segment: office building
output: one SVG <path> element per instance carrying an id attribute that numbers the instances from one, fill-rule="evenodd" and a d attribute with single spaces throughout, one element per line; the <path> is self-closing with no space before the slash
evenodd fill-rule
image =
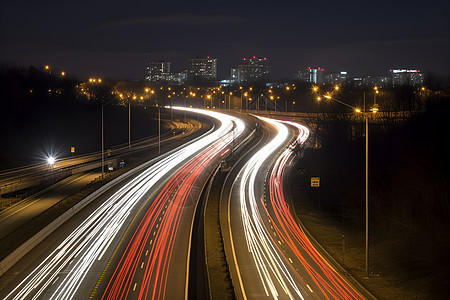
<path id="1" fill-rule="evenodd" d="M 213 81 L 217 80 L 217 59 L 214 59 L 209 57 L 203 58 L 199 57 L 197 58 L 193 58 L 188 60 L 188 79 L 200 80 Z"/>
<path id="2" fill-rule="evenodd" d="M 303 82 L 308 82 L 318 84 L 324 83 L 324 69 L 319 67 L 320 68 L 315 68 L 307 67 L 309 68 L 304 71 L 299 71 L 296 78 Z"/>
<path id="3" fill-rule="evenodd" d="M 146 69 L 146 73 L 145 80 L 155 83 L 174 85 L 179 85 L 184 84 L 187 78 L 187 71 L 175 72 L 171 72 L 171 62 L 167 61 L 160 61 L 158 62 L 152 62 Z"/>
<path id="4" fill-rule="evenodd" d="M 232 68 L 232 79 L 235 79 L 239 83 L 267 82 L 269 79 L 269 67 L 267 58 L 259 58 L 255 57 L 249 58 L 244 58 L 237 68 Z"/>
<path id="5" fill-rule="evenodd" d="M 340 71 L 342 72 L 332 73 L 325 73 L 324 76 L 324 83 L 333 84 L 342 84 L 347 82 L 347 78 L 348 74 L 346 71 Z"/>
<path id="6" fill-rule="evenodd" d="M 171 64 L 171 62 L 167 61 L 160 61 L 158 62 L 152 62 L 146 69 L 146 73 L 147 73 L 145 78 L 147 81 L 156 82 L 165 81 L 165 80 L 167 76 L 170 72 Z"/>
<path id="7" fill-rule="evenodd" d="M 423 85 L 424 79 L 424 75 L 420 70 L 414 69 L 393 69 L 389 71 L 392 73 L 392 85 L 395 86 L 418 86 Z"/>

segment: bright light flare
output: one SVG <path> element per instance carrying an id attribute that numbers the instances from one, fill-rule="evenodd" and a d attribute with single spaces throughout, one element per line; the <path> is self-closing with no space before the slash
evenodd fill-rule
<path id="1" fill-rule="evenodd" d="M 47 159 L 47 163 L 50 165 L 54 165 L 55 161 L 55 158 L 53 156 L 49 156 Z"/>

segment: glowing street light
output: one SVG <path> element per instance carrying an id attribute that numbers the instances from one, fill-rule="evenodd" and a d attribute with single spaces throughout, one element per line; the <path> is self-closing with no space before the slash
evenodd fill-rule
<path id="1" fill-rule="evenodd" d="M 47 157 L 47 162 L 49 166 L 50 171 L 53 171 L 54 165 L 56 160 L 55 157 L 51 156 Z"/>
<path id="2" fill-rule="evenodd" d="M 47 159 L 48 164 L 51 166 L 53 166 L 55 162 L 55 158 L 53 156 L 49 156 Z"/>
<path id="3" fill-rule="evenodd" d="M 365 199 L 366 203 L 365 212 L 366 218 L 365 231 L 365 276 L 369 278 L 369 194 L 368 190 L 369 188 L 368 159 L 368 143 L 369 139 L 368 118 L 368 112 L 366 111 L 365 96 L 364 92 L 363 110 L 357 107 L 352 106 L 342 101 L 333 98 L 330 94 L 322 96 L 327 99 L 335 101 L 352 109 L 356 113 L 362 113 L 364 117 L 365 121 L 365 182 Z M 375 102 L 374 105 L 370 110 L 373 113 L 378 113 L 378 108 Z M 378 89 L 379 88 L 375 87 L 375 95 L 378 93 Z M 320 97 L 317 97 L 317 100 L 320 101 Z M 315 88 L 314 91 L 318 91 Z M 374 103 L 375 101 L 375 97 L 374 95 Z"/>

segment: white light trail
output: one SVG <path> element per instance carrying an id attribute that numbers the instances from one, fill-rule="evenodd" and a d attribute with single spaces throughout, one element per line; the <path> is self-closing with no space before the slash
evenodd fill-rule
<path id="1" fill-rule="evenodd" d="M 123 186 L 103 203 L 88 217 L 43 261 L 20 283 L 7 295 L 5 299 L 24 299 L 30 297 L 34 299 L 42 297 L 48 287 L 58 276 L 64 278 L 58 281 L 57 290 L 51 295 L 51 299 L 72 299 L 95 261 L 101 259 L 124 224 L 130 212 L 149 190 L 171 170 L 183 163 L 201 150 L 218 141 L 222 141 L 224 148 L 244 131 L 245 126 L 241 119 L 216 112 L 178 107 L 174 107 L 174 109 L 194 112 L 203 114 L 219 120 L 222 124 L 217 130 L 207 133 L 197 140 L 162 159 L 150 166 L 129 182 Z M 71 263 L 75 258 L 75 264 Z"/>
<path id="2" fill-rule="evenodd" d="M 271 237 L 263 222 L 261 214 L 266 212 L 260 212 L 255 193 L 255 181 L 263 163 L 281 147 L 286 144 L 288 136 L 288 128 L 281 122 L 266 118 L 261 117 L 259 118 L 272 125 L 277 131 L 277 135 L 248 161 L 241 174 L 240 191 L 240 205 L 241 217 L 248 249 L 252 256 L 261 282 L 267 296 L 271 296 L 276 299 L 280 296 L 276 283 L 281 287 L 281 291 L 291 299 L 297 297 L 304 299 L 291 274 L 289 269 L 285 263 L 285 259 L 279 255 L 279 250 Z M 301 137 L 306 139 L 308 135 Z"/>

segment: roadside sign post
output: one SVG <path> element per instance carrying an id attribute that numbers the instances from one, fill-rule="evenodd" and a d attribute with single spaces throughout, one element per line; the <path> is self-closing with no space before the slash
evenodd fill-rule
<path id="1" fill-rule="evenodd" d="M 319 210 L 321 206 L 320 199 L 320 177 L 311 177 L 311 188 L 316 188 L 318 197 L 318 200 Z M 313 194 L 316 195 L 316 193 Z"/>
<path id="2" fill-rule="evenodd" d="M 320 187 L 320 177 L 311 177 L 311 187 Z"/>

